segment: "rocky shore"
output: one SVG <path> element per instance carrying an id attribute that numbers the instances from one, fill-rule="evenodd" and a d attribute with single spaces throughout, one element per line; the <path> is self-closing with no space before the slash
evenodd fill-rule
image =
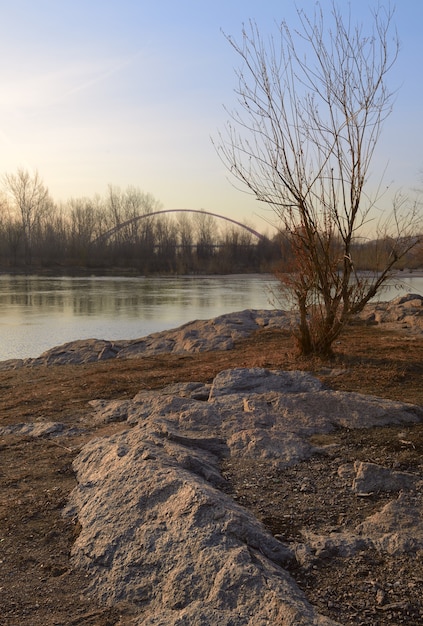
<path id="1" fill-rule="evenodd" d="M 334 610 L 321 611 L 300 581 L 331 565 L 341 570 L 355 559 L 396 562 L 406 571 L 409 563 L 423 558 L 423 478 L 421 465 L 408 472 L 377 459 L 348 459 L 346 463 L 334 435 L 395 425 L 403 429 L 403 441 L 408 441 L 407 428 L 423 423 L 423 407 L 355 392 L 333 391 L 307 372 L 241 367 L 221 371 L 210 383 L 194 382 L 169 385 L 159 390 L 142 390 L 131 399 L 113 400 L 92 399 L 90 419 L 94 426 L 121 425 L 119 432 L 93 439 L 83 447 L 72 465 L 78 481 L 62 513 L 78 530 L 71 554 L 72 566 L 87 573 L 87 593 L 102 606 L 126 605 L 129 617 L 112 623 L 150 626 L 296 626 L 358 623 L 377 624 L 400 602 L 367 576 L 366 585 L 374 584 L 375 611 L 383 617 L 351 622 L 336 619 Z M 267 311 L 247 311 L 198 322 L 135 341 L 108 342 L 101 340 L 74 342 L 50 350 L 38 358 L 2 363 L 1 369 L 87 363 L 111 359 L 136 359 L 146 355 L 195 353 L 205 350 L 230 350 L 237 341 L 261 328 L 290 328 L 291 314 Z M 423 297 L 412 295 L 369 306 L 356 323 L 393 325 L 412 335 L 423 333 Z M 285 509 L 279 513 L 286 526 L 271 531 L 245 503 L 245 492 L 255 492 L 259 466 Z M 58 442 L 76 427 L 45 421 L 1 427 L 0 435 L 53 438 Z M 317 526 L 308 521 L 331 482 L 345 501 L 354 501 L 361 514 L 346 509 L 335 520 L 328 509 Z M 423 612 L 405 598 L 400 620 L 385 623 L 421 624 Z M 293 533 L 292 501 L 299 499 L 297 527 Z M 288 474 L 297 470 L 301 481 L 288 482 Z M 243 467 L 244 488 L 234 478 Z M 414 580 L 416 594 L 423 581 Z M 325 477 L 316 469 L 324 464 Z"/>
<path id="2" fill-rule="evenodd" d="M 337 624 L 318 613 L 287 571 L 293 562 L 308 570 L 329 556 L 348 559 L 364 551 L 415 556 L 423 553 L 423 480 L 421 475 L 395 471 L 370 463 L 340 464 L 338 474 L 358 498 L 389 491 L 393 498 L 376 513 L 352 527 L 346 522 L 325 536 L 306 531 L 300 541 L 288 542 L 282 534 L 274 538 L 256 518 L 226 493 L 221 467 L 224 461 L 267 462 L 269 469 L 279 471 L 317 455 L 333 455 L 333 447 L 310 445 L 310 437 L 330 433 L 341 427 L 350 429 L 417 422 L 423 419 L 423 408 L 362 395 L 325 390 L 316 378 L 302 372 L 273 372 L 260 368 L 223 371 L 210 385 L 180 384 L 155 392 L 141 392 L 131 401 L 95 402 L 96 421 L 124 420 L 129 426 L 123 433 L 89 443 L 73 463 L 79 481 L 66 510 L 82 528 L 72 551 L 73 564 L 89 571 L 89 591 L 110 606 L 124 600 L 136 606 L 140 614 L 133 624 L 170 626 L 200 624 L 233 626 Z"/>
<path id="3" fill-rule="evenodd" d="M 295 318 L 291 312 L 277 310 L 246 310 L 239 312 L 226 314 L 210 320 L 195 320 L 175 329 L 159 332 L 134 340 L 109 341 L 102 339 L 78 340 L 55 347 L 45 352 L 37 358 L 17 359 L 0 362 L 0 371 L 22 367 L 80 364 L 117 358 L 124 359 L 132 359 L 166 353 L 173 354 L 198 353 L 204 351 L 229 350 L 233 348 L 235 342 L 250 335 L 260 329 L 267 328 L 290 329 Z M 381 324 L 390 328 L 400 328 L 412 333 L 423 333 L 423 297 L 416 294 L 409 294 L 387 302 L 369 304 L 357 318 L 357 322 L 376 325 Z"/>

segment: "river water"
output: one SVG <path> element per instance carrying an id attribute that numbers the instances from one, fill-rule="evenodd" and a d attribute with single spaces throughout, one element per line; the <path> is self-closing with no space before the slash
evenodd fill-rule
<path id="1" fill-rule="evenodd" d="M 13 358 L 36 357 L 49 348 L 74 340 L 91 338 L 104 339 L 135 339 L 154 332 L 174 328 L 194 319 L 209 319 L 225 313 L 249 309 L 272 309 L 274 304 L 273 292 L 277 291 L 277 283 L 271 275 L 238 275 L 203 277 L 121 277 L 91 277 L 85 278 L 0 275 L 0 361 Z M 401 286 L 392 285 L 381 299 L 387 300 L 406 292 L 423 293 L 423 277 L 407 277 Z"/>

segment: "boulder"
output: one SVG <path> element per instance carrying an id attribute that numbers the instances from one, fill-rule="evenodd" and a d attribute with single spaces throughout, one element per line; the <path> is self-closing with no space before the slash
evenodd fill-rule
<path id="1" fill-rule="evenodd" d="M 83 364 L 101 360 L 105 360 L 116 357 L 119 352 L 122 348 L 122 344 L 116 342 L 94 339 L 88 339 L 86 340 L 79 340 L 67 343 L 61 346 L 55 347 L 45 352 L 39 357 L 35 359 L 28 359 L 26 364 L 37 365 L 48 365 L 46 366 L 69 364 Z"/>
<path id="2" fill-rule="evenodd" d="M 67 513 L 77 513 L 82 529 L 72 551 L 74 564 L 89 571 L 89 591 L 107 606 L 120 601 L 129 602 L 139 608 L 140 624 L 236 624 L 331 624 L 329 620 L 320 619 L 282 566 L 294 557 L 289 548 L 272 537 L 251 514 L 199 476 L 184 459 L 180 443 L 167 443 L 165 447 L 146 441 L 141 429 L 135 428 L 124 434 L 88 444 L 75 463 L 79 484 L 72 497 Z"/>
<path id="3" fill-rule="evenodd" d="M 154 333 L 140 339 L 111 341 L 96 339 L 76 340 L 48 350 L 36 358 L 10 360 L 0 364 L 0 369 L 14 369 L 25 366 L 76 364 L 87 363 L 114 358 L 129 359 L 166 353 L 182 354 L 213 350 L 228 350 L 233 348 L 235 341 L 247 337 L 260 328 L 289 328 L 292 321 L 292 313 L 278 310 L 245 310 L 240 312 L 230 313 L 208 320 L 196 320 L 185 324 L 177 328 Z"/>

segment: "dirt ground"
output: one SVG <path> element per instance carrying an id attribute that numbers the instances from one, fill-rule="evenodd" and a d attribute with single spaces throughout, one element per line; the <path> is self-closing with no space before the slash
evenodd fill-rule
<path id="1" fill-rule="evenodd" d="M 209 382 L 220 370 L 242 366 L 309 370 L 334 389 L 361 392 L 423 405 L 423 337 L 366 326 L 351 326 L 336 345 L 336 356 L 328 362 L 296 359 L 290 337 L 282 331 L 262 330 L 230 351 L 181 356 L 166 355 L 127 361 L 112 360 L 89 365 L 28 368 L 0 372 L 0 426 L 35 421 L 57 421 L 85 428 L 84 432 L 69 438 L 25 438 L 12 435 L 3 437 L 0 443 L 0 626 L 62 626 L 85 625 L 106 626 L 131 624 L 131 612 L 128 606 L 101 607 L 85 595 L 86 573 L 72 570 L 69 560 L 70 550 L 78 528 L 62 517 L 62 510 L 75 483 L 72 461 L 84 443 L 91 438 L 123 427 L 120 423 L 96 429 L 89 425 L 90 408 L 88 401 L 97 398 L 131 398 L 141 389 L 158 389 L 172 382 L 189 381 Z M 276 472 L 264 464 L 226 463 L 223 470 L 230 482 L 233 495 L 240 503 L 254 511 L 273 533 L 287 540 L 297 539 L 302 526 L 324 533 L 345 519 L 358 522 L 382 505 L 384 496 L 377 495 L 360 499 L 336 480 L 336 471 L 340 464 L 359 459 L 419 473 L 423 471 L 423 425 L 352 431 L 340 430 L 319 443 L 339 443 L 334 457 L 317 457 L 281 472 Z M 333 558 L 311 570 L 294 569 L 291 573 L 320 611 L 345 625 L 423 624 L 423 564 L 416 556 L 396 559 L 367 553 L 357 555 L 346 563 Z"/>

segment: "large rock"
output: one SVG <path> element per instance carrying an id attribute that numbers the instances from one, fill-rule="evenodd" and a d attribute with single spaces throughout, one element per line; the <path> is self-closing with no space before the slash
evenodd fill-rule
<path id="1" fill-rule="evenodd" d="M 112 605 L 123 600 L 139 607 L 141 624 L 235 624 L 299 624 L 330 623 L 318 619 L 303 595 L 284 571 L 283 566 L 293 556 L 290 550 L 267 533 L 256 519 L 222 492 L 214 488 L 196 473 L 195 453 L 185 452 L 180 444 L 167 442 L 162 448 L 157 442 L 146 441 L 139 428 L 108 440 L 94 442 L 85 448 L 75 464 L 79 485 L 72 498 L 72 505 L 77 508 L 82 530 L 73 550 L 74 563 L 89 570 L 90 589 L 103 603 Z"/>
<path id="2" fill-rule="evenodd" d="M 313 454 L 308 438 L 313 433 L 328 432 L 340 426 L 357 427 L 416 421 L 422 417 L 421 410 L 410 405 L 353 394 L 328 391 L 312 376 L 299 372 L 270 372 L 259 368 L 229 370 L 218 375 L 211 386 L 193 383 L 173 385 L 160 392 L 141 391 L 132 401 L 94 402 L 95 422 L 127 421 L 128 429 L 118 435 L 94 440 L 84 447 L 74 464 L 78 482 L 66 512 L 79 521 L 81 531 L 72 550 L 73 564 L 87 570 L 90 592 L 106 605 L 124 601 L 133 605 L 139 625 L 241 626 L 334 624 L 317 612 L 284 569 L 292 559 L 324 550 L 342 543 L 344 552 L 353 551 L 379 535 L 374 523 L 364 539 L 357 528 L 355 537 L 309 538 L 308 544 L 290 546 L 273 538 L 258 521 L 227 494 L 220 468 L 222 459 L 230 457 L 255 462 L 264 459 L 281 466 L 290 465 Z"/>
<path id="3" fill-rule="evenodd" d="M 111 341 L 92 339 L 74 341 L 48 350 L 36 359 L 27 359 L 19 364 L 32 365 L 46 365 L 77 364 L 113 358 L 131 359 L 165 353 L 195 353 L 208 350 L 228 350 L 233 348 L 235 341 L 248 336 L 260 328 L 267 327 L 287 328 L 291 325 L 292 314 L 284 311 L 270 310 L 246 310 L 240 312 L 225 314 L 210 320 L 198 320 L 187 323 L 178 328 L 154 333 L 140 339 L 132 340 Z M 18 362 L 8 362 L 13 367 L 19 366 Z"/>

